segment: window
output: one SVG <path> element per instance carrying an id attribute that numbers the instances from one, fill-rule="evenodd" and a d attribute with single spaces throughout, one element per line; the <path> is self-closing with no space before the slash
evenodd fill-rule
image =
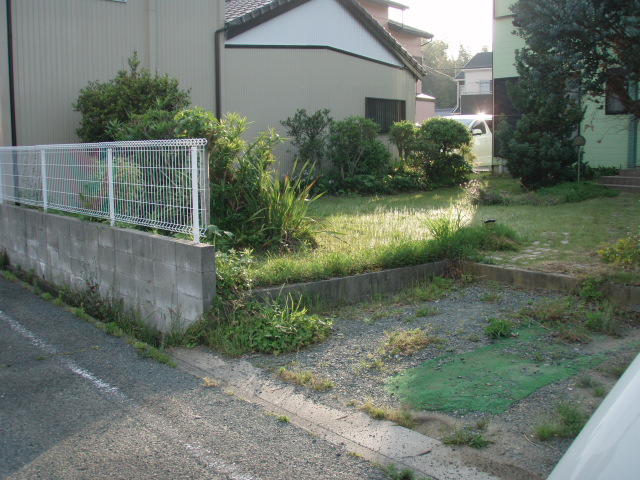
<path id="1" fill-rule="evenodd" d="M 482 80 L 478 83 L 480 84 L 480 89 L 479 93 L 482 94 L 489 94 L 493 91 L 492 90 L 491 80 Z"/>
<path id="2" fill-rule="evenodd" d="M 625 114 L 629 112 L 624 106 L 618 95 L 613 91 L 615 90 L 619 91 L 620 87 L 628 92 L 628 83 L 624 78 L 624 74 L 621 69 L 614 69 L 607 72 L 610 74 L 607 83 L 605 91 L 605 115 Z"/>
<path id="3" fill-rule="evenodd" d="M 380 125 L 380 133 L 388 133 L 390 130 L 394 122 L 398 122 L 406 119 L 406 102 L 402 100 L 384 99 L 374 98 L 366 98 L 365 105 L 365 117 L 374 121 Z"/>

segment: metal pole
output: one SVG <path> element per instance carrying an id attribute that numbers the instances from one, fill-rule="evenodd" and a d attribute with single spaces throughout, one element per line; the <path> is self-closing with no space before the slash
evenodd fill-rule
<path id="1" fill-rule="evenodd" d="M 113 163 L 113 151 L 110 147 L 107 151 L 108 173 L 108 195 L 109 209 L 110 225 L 113 227 L 115 224 L 115 211 L 114 188 Z"/>
<path id="2" fill-rule="evenodd" d="M 0 204 L 3 204 L 4 202 L 3 186 L 2 171 L 3 157 L 4 157 L 0 152 Z"/>
<path id="3" fill-rule="evenodd" d="M 44 211 L 46 212 L 48 209 L 48 203 L 47 180 L 46 157 L 46 151 L 44 149 L 40 151 L 41 165 L 42 187 L 42 196 Z"/>
<path id="4" fill-rule="evenodd" d="M 194 243 L 197 244 L 200 242 L 199 208 L 198 175 L 198 148 L 194 146 L 195 147 L 191 147 L 191 168 L 192 190 L 192 210 L 193 232 Z"/>

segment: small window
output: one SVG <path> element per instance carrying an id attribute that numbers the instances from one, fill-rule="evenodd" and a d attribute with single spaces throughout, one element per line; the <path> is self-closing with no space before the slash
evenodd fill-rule
<path id="1" fill-rule="evenodd" d="M 605 91 L 605 114 L 608 115 L 625 114 L 629 113 L 627 109 L 624 106 L 618 95 L 613 92 L 613 86 L 619 87 L 621 84 L 624 89 L 628 91 L 629 86 L 628 82 L 624 79 L 624 74 L 621 69 L 614 69 L 609 72 L 611 75 L 608 80 Z"/>
<path id="2" fill-rule="evenodd" d="M 383 99 L 375 98 L 366 98 L 365 107 L 365 117 L 374 121 L 380 125 L 380 133 L 387 133 L 390 131 L 392 124 L 406 119 L 406 102 L 403 100 Z"/>
<path id="3" fill-rule="evenodd" d="M 480 86 L 480 94 L 489 94 L 493 91 L 492 90 L 491 80 L 482 80 L 479 82 Z"/>

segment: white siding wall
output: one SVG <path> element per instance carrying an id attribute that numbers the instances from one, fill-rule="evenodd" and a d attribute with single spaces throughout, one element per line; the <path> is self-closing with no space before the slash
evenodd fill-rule
<path id="1" fill-rule="evenodd" d="M 284 136 L 285 130 L 279 122 L 293 115 L 298 108 L 305 108 L 309 114 L 325 108 L 332 110 L 330 114 L 336 121 L 352 115 L 365 116 L 365 97 L 371 97 L 406 100 L 406 119 L 415 119 L 415 79 L 408 71 L 357 58 L 329 50 L 281 49 L 234 49 L 226 49 L 223 70 L 222 95 L 223 99 L 222 112 L 237 112 L 252 122 L 246 138 L 252 138 L 262 131 L 273 128 Z M 280 171 L 286 171 L 294 159 L 285 152 L 289 148 L 285 145 L 277 150 L 277 157 L 280 161 Z"/>
<path id="2" fill-rule="evenodd" d="M 489 92 L 481 92 L 481 82 L 491 81 L 492 77 L 492 69 L 473 69 L 471 70 L 466 70 L 465 75 L 464 94 L 472 94 L 491 93 Z"/>
<path id="3" fill-rule="evenodd" d="M 341 5 L 335 0 L 316 0 L 304 4 L 250 30 L 228 40 L 225 44 L 232 45 L 298 46 L 316 46 L 329 47 L 359 55 L 393 65 L 400 66 L 401 62 L 381 44 Z"/>
<path id="4" fill-rule="evenodd" d="M 77 98 L 80 90 L 90 81 L 105 81 L 114 77 L 118 70 L 127 68 L 127 59 L 136 49 L 144 67 L 178 78 L 181 88 L 190 89 L 193 103 L 208 109 L 214 109 L 214 94 L 213 33 L 221 24 L 222 0 L 190 0 L 184 3 L 173 0 L 137 0 L 124 3 L 101 0 L 13 0 L 13 22 L 18 144 L 23 144 L 77 142 L 75 132 L 81 117 L 70 106 Z M 3 136 L 3 145 L 9 144 Z"/>

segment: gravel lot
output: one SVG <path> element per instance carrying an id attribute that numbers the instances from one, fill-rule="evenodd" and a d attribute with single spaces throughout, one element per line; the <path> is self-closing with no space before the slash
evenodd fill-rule
<path id="1" fill-rule="evenodd" d="M 380 300 L 332 312 L 334 327 L 332 336 L 325 342 L 299 352 L 277 356 L 252 355 L 242 358 L 265 370 L 265 374 L 274 376 L 279 367 L 298 368 L 332 380 L 334 387 L 326 392 L 316 392 L 302 386 L 299 390 L 315 401 L 340 408 L 355 408 L 368 401 L 377 406 L 400 408 L 399 400 L 385 391 L 384 380 L 402 371 L 419 365 L 424 361 L 452 353 L 464 353 L 490 343 L 484 331 L 488 318 L 519 312 L 523 308 L 542 299 L 559 298 L 562 294 L 555 292 L 519 289 L 495 284 L 477 282 L 468 286 L 454 287 L 445 297 L 429 302 L 420 302 L 411 297 Z M 618 378 L 610 373 L 612 366 L 628 364 L 637 354 L 640 329 L 636 314 L 628 314 L 621 338 L 600 337 L 589 342 L 573 343 L 569 346 L 577 353 L 607 353 L 607 361 L 570 379 L 553 383 L 514 403 L 503 414 L 491 415 L 480 413 L 434 412 L 430 411 L 412 412 L 416 422 L 415 429 L 435 438 L 442 438 L 443 433 L 457 427 L 476 424 L 480 419 L 488 418 L 488 428 L 483 435 L 492 443 L 486 448 L 457 447 L 471 464 L 504 478 L 517 480 L 546 478 L 572 441 L 563 439 L 540 442 L 532 436 L 532 428 L 550 415 L 558 401 L 570 401 L 579 405 L 582 410 L 591 414 L 604 397 L 596 397 L 591 390 L 576 386 L 577 377 L 588 375 L 609 390 Z M 385 339 L 386 331 L 422 328 L 443 341 L 408 355 L 381 355 L 380 349 Z"/>

